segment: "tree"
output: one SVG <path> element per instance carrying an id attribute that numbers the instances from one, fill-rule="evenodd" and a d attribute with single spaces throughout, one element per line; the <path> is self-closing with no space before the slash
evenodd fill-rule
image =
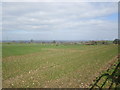
<path id="1" fill-rule="evenodd" d="M 93 45 L 97 45 L 97 41 L 91 41 L 92 46 Z"/>
<path id="2" fill-rule="evenodd" d="M 120 39 L 116 39 L 112 42 L 115 44 L 120 44 Z"/>
<path id="3" fill-rule="evenodd" d="M 31 39 L 30 42 L 32 43 L 34 40 Z"/>
<path id="4" fill-rule="evenodd" d="M 56 43 L 55 39 L 52 43 Z"/>
<path id="5" fill-rule="evenodd" d="M 102 41 L 102 44 L 107 45 L 109 43 L 106 41 Z"/>

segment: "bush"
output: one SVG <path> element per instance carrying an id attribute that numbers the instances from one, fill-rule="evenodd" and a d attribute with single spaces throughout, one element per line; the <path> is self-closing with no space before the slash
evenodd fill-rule
<path id="1" fill-rule="evenodd" d="M 120 39 L 116 39 L 112 42 L 115 44 L 120 44 Z"/>

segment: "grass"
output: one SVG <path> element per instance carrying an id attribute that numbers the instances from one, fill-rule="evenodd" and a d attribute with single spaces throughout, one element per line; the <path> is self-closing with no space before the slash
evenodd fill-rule
<path id="1" fill-rule="evenodd" d="M 3 75 L 3 87 L 21 87 L 25 88 L 29 87 L 33 88 L 37 88 L 54 87 L 52 88 L 58 87 L 56 88 L 61 87 L 65 88 L 70 87 L 76 88 L 81 87 L 89 87 L 88 85 L 92 82 L 93 78 L 98 74 L 99 70 L 103 67 L 116 56 L 118 52 L 117 53 L 118 50 L 116 45 L 67 45 L 61 45 L 55 46 L 57 45 L 43 44 L 45 45 L 39 44 L 3 44 L 3 59 L 2 63 Z"/>
<path id="2" fill-rule="evenodd" d="M 56 48 L 60 49 L 61 48 L 66 49 L 66 48 L 70 49 L 68 48 L 79 49 L 84 49 L 88 47 L 84 45 L 60 45 L 56 46 L 55 44 L 32 44 L 34 43 L 30 44 L 16 44 L 12 43 L 14 44 L 3 44 L 2 48 L 3 48 L 2 54 L 3 53 L 2 57 L 14 56 L 28 54 L 42 51 L 46 48 Z M 93 47 L 92 45 L 91 47 Z M 80 47 L 81 46 L 83 47 Z"/>
<path id="3" fill-rule="evenodd" d="M 116 62 L 111 63 L 109 67 L 106 67 L 108 68 L 99 75 L 101 76 L 98 76 L 93 84 L 95 85 L 94 88 L 98 88 L 99 85 L 99 87 L 104 86 L 101 88 L 109 88 L 111 86 L 111 88 L 116 88 L 116 90 L 120 88 L 119 78 L 120 74 L 119 70 L 120 72 L 120 70 L 119 66 L 117 66 L 120 62 L 118 61 L 118 57 L 115 58 Z M 111 83 L 113 83 L 112 86 L 111 85 Z M 95 84 L 96 82 L 96 86 Z"/>

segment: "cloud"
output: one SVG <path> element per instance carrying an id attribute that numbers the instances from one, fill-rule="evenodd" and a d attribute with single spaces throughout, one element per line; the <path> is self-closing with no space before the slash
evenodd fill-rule
<path id="1" fill-rule="evenodd" d="M 0 17 L 0 42 L 2 39 L 2 17 Z M 2 3 L 0 3 L 0 16 L 2 16 Z"/>
<path id="2" fill-rule="evenodd" d="M 2 39 L 6 39 L 7 36 L 12 37 L 9 39 L 13 39 L 15 38 L 20 39 L 19 37 L 24 33 L 28 33 L 29 39 L 33 33 L 34 35 L 36 39 L 37 37 L 35 34 L 40 34 L 38 37 L 42 37 L 42 39 L 50 39 L 51 36 L 54 39 L 82 39 L 82 38 L 86 39 L 90 39 L 88 35 L 86 38 L 86 34 L 90 34 L 92 40 L 94 36 L 97 40 L 97 36 L 99 36 L 98 39 L 102 38 L 104 34 L 105 38 L 111 39 L 117 37 L 117 20 L 111 20 L 111 19 L 107 17 L 110 16 L 114 14 L 117 14 L 117 3 L 71 3 L 45 3 L 41 2 L 43 3 L 3 3 L 3 32 L 4 38 Z M 10 36 L 10 34 L 16 34 L 16 36 Z M 66 38 L 66 35 L 68 35 L 68 38 Z M 70 37 L 70 36 L 74 36 L 75 37 Z M 25 37 L 24 35 L 24 39 L 26 39 Z M 107 33 L 109 32 L 110 34 Z M 109 36 L 112 35 L 114 36 Z"/>
<path id="3" fill-rule="evenodd" d="M 94 0 L 2 0 L 2 2 L 118 2 L 120 0 L 96 0 L 98 1 Z"/>

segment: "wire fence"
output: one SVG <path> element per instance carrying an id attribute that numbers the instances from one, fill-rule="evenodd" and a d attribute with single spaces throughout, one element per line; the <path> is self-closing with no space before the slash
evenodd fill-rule
<path id="1" fill-rule="evenodd" d="M 95 88 L 101 89 L 106 88 L 110 89 L 109 90 L 114 88 L 116 90 L 120 90 L 120 58 L 118 55 L 118 61 L 114 63 L 116 64 L 114 64 L 105 72 L 98 77 L 96 79 L 94 82 L 94 84 L 92 84 L 90 90 L 93 90 Z"/>

